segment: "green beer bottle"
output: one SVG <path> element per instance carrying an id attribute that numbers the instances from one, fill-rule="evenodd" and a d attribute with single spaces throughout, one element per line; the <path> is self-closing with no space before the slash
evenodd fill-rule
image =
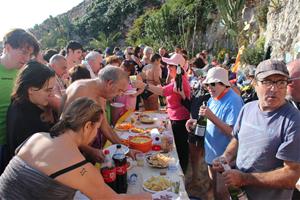
<path id="1" fill-rule="evenodd" d="M 236 187 L 228 187 L 228 190 L 230 195 L 230 199 L 233 200 L 248 200 L 248 198 L 245 191 L 240 188 Z M 224 157 L 220 157 L 219 159 L 225 171 L 231 170 L 231 168 Z"/>

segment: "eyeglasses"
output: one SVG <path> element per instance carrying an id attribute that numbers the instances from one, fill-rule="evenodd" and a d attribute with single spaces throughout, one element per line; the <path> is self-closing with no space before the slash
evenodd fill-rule
<path id="1" fill-rule="evenodd" d="M 287 80 L 279 80 L 275 81 L 267 80 L 257 80 L 262 83 L 262 85 L 266 86 L 267 87 L 275 86 L 276 85 L 279 89 L 283 89 L 284 88 L 288 85 L 289 81 Z"/>
<path id="2" fill-rule="evenodd" d="M 291 81 L 291 82 L 296 80 L 300 80 L 300 77 L 293 77 L 295 78 L 290 78 L 289 81 Z"/>
<path id="3" fill-rule="evenodd" d="M 204 84 L 206 87 L 211 86 L 211 87 L 215 87 L 216 86 L 216 82 L 214 83 Z"/>

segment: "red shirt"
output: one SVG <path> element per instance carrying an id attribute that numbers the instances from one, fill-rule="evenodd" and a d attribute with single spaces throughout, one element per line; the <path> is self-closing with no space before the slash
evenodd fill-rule
<path id="1" fill-rule="evenodd" d="M 167 111 L 170 119 L 173 120 L 185 120 L 190 118 L 190 112 L 183 106 L 181 102 L 182 98 L 181 95 L 173 91 L 174 85 L 174 80 L 172 80 L 171 83 L 163 87 L 163 96 L 166 96 L 167 104 Z M 185 95 L 188 98 L 190 98 L 191 90 L 190 92 L 190 87 L 187 79 L 186 76 L 182 76 L 183 88 Z"/>

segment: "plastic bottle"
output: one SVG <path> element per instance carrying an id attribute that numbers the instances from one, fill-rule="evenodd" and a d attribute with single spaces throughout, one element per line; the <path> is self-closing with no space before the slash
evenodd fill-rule
<path id="1" fill-rule="evenodd" d="M 118 143 L 116 151 L 113 156 L 113 161 L 115 162 L 116 170 L 116 192 L 119 193 L 126 193 L 127 191 L 128 184 L 127 183 L 127 160 L 125 155 L 121 148 L 121 145 L 119 144 Z"/>
<path id="2" fill-rule="evenodd" d="M 111 157 L 110 154 L 109 150 L 104 150 L 104 152 L 105 158 L 100 170 L 101 173 L 103 177 L 105 183 L 111 187 L 112 189 L 116 191 L 116 169 L 114 163 L 114 162 Z"/>
<path id="3" fill-rule="evenodd" d="M 152 147 L 153 152 L 154 151 L 160 151 L 161 149 L 161 144 L 160 137 L 156 136 L 154 139 Z"/>

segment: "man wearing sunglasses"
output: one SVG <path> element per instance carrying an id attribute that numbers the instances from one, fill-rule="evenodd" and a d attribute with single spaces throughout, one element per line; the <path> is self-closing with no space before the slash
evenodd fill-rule
<path id="1" fill-rule="evenodd" d="M 239 113 L 243 105 L 243 101 L 241 97 L 236 94 L 230 87 L 230 84 L 228 80 L 228 72 L 226 69 L 219 67 L 212 67 L 208 72 L 206 78 L 203 82 L 211 96 L 206 106 L 201 106 L 200 109 L 199 114 L 207 118 L 207 124 L 205 134 L 204 146 L 205 150 L 205 161 L 208 165 L 208 169 L 209 175 L 212 181 L 214 192 L 215 199 L 228 199 L 228 193 L 221 175 L 213 171 L 212 170 L 212 163 L 215 158 L 222 155 L 232 137 L 231 133 L 234 125 L 237 119 Z M 189 126 L 196 120 L 190 119 L 186 124 L 187 129 L 189 130 Z"/>
<path id="2" fill-rule="evenodd" d="M 247 104 L 243 107 L 239 115 L 237 122 L 234 127 L 233 132 L 234 136 L 222 156 L 230 163 L 236 159 L 236 169 L 224 171 L 219 159 L 216 159 L 213 164 L 213 168 L 218 171 L 222 172 L 226 184 L 230 187 L 240 187 L 244 189 L 249 199 L 262 200 L 270 199 L 274 200 L 291 199 L 295 185 L 300 173 L 300 112 L 289 103 L 285 99 L 289 82 L 289 73 L 286 66 L 282 61 L 272 60 L 265 60 L 258 65 L 255 74 L 254 86 L 258 96 L 258 101 L 254 101 Z"/>

